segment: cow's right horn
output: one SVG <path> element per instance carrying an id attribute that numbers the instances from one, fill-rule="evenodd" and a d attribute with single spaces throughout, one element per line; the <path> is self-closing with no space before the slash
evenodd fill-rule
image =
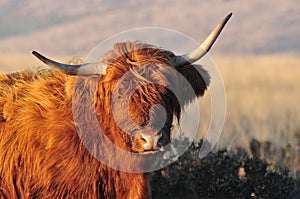
<path id="1" fill-rule="evenodd" d="M 72 65 L 60 63 L 52 60 L 35 51 L 33 51 L 32 54 L 47 65 L 53 68 L 57 69 L 62 72 L 69 75 L 89 75 L 100 74 L 101 71 L 98 68 L 102 66 L 98 63 L 88 63 L 76 65 Z"/>

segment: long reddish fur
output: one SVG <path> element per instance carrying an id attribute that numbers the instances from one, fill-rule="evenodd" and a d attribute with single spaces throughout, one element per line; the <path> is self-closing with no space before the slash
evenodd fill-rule
<path id="1" fill-rule="evenodd" d="M 0 81 L 0 198 L 133 198 L 151 198 L 148 174 L 140 173 L 127 173 L 113 169 L 100 162 L 89 153 L 79 138 L 74 122 L 72 108 L 72 103 L 79 103 L 83 105 L 80 114 L 87 114 L 96 109 L 99 122 L 105 133 L 114 144 L 126 150 L 131 151 L 130 137 L 119 129 L 114 120 L 111 112 L 110 103 L 111 94 L 117 82 L 122 76 L 126 72 L 137 65 L 150 63 L 172 65 L 169 58 L 174 55 L 168 51 L 162 50 L 145 44 L 128 42 L 116 44 L 113 50 L 108 52 L 103 62 L 108 65 L 107 74 L 101 77 L 100 81 L 97 75 L 82 77 L 72 77 L 56 71 L 40 70 L 33 72 L 28 70 L 10 74 L 0 74 Z M 143 96 L 150 100 L 145 102 L 140 100 L 138 95 L 133 96 L 133 104 L 130 109 L 131 115 L 137 124 L 148 115 L 142 115 L 155 103 L 164 103 L 166 91 L 159 87 L 150 84 L 148 89 L 140 90 Z M 190 70 L 192 66 L 188 66 L 180 71 L 191 83 L 197 95 L 203 95 L 208 83 L 199 75 Z M 172 101 L 167 109 L 174 112 L 180 112 L 180 108 L 177 103 Z M 158 67 L 157 72 L 150 74 L 150 78 L 157 78 L 157 74 L 163 74 L 168 73 L 166 69 Z M 85 107 L 85 100 L 94 100 L 94 107 Z M 89 87 L 96 86 L 96 92 L 91 92 Z M 74 95 L 74 89 L 81 89 L 78 95 Z M 208 74 L 203 70 L 202 76 Z M 187 98 L 186 101 L 192 100 Z"/>

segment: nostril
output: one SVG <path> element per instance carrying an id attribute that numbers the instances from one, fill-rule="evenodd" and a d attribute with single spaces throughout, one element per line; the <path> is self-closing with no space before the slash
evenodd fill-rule
<path id="1" fill-rule="evenodd" d="M 151 136 L 143 134 L 140 134 L 140 139 L 144 141 L 145 142 L 149 142 L 149 140 L 151 137 Z"/>
<path id="2" fill-rule="evenodd" d="M 163 137 L 163 133 L 161 131 L 160 134 L 158 136 L 158 140 L 159 140 Z"/>
<path id="3" fill-rule="evenodd" d="M 153 149 L 153 144 L 154 146 L 153 140 L 154 142 L 153 136 L 141 133 L 139 137 L 142 143 L 144 150 L 149 150 Z"/>
<path id="4" fill-rule="evenodd" d="M 158 135 L 158 139 L 157 146 L 160 147 L 163 145 L 162 142 L 163 135 L 162 132 Z"/>

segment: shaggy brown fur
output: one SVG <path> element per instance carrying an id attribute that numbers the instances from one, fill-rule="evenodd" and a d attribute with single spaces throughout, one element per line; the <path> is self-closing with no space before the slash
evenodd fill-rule
<path id="1" fill-rule="evenodd" d="M 155 80 L 163 81 L 169 74 L 167 66 L 173 67 L 170 58 L 174 55 L 170 52 L 146 44 L 125 42 L 116 44 L 113 50 L 108 52 L 103 62 L 108 65 L 107 72 L 100 79 L 97 75 L 85 77 L 73 77 L 54 71 L 42 70 L 35 73 L 25 71 L 12 74 L 1 74 L 0 80 L 0 198 L 147 198 L 151 198 L 148 175 L 141 173 L 126 173 L 111 168 L 101 163 L 89 153 L 80 140 L 78 134 L 85 135 L 85 126 L 75 129 L 72 110 L 72 102 L 82 105 L 78 113 L 85 115 L 87 126 L 94 126 L 89 121 L 92 112 L 96 110 L 99 123 L 105 134 L 115 145 L 128 151 L 137 152 L 142 152 L 140 141 L 133 136 L 125 133 L 118 127 L 114 119 L 116 117 L 127 126 L 127 118 L 122 117 L 124 109 L 121 104 L 116 106 L 117 115 L 112 116 L 111 97 L 117 83 L 123 74 L 131 70 L 138 70 L 139 66 L 150 64 L 156 66 L 150 70 L 137 71 L 148 76 L 150 81 Z M 149 111 L 151 106 L 158 103 L 165 107 L 167 111 L 167 124 L 171 125 L 174 113 L 179 118 L 181 108 L 173 93 L 162 86 L 150 83 L 137 89 L 132 96 L 129 105 L 129 112 L 134 122 L 139 125 L 147 125 L 151 114 L 155 114 Z M 209 77 L 203 69 L 200 75 L 193 66 L 188 65 L 178 70 L 191 84 L 198 96 L 203 95 L 209 81 L 201 77 Z M 142 79 L 133 79 L 120 84 L 121 91 L 120 95 L 126 94 L 132 82 L 129 81 L 145 81 Z M 174 86 L 180 90 L 180 84 L 174 76 Z M 191 95 L 185 94 L 184 104 L 191 100 Z M 87 101 L 93 101 L 94 107 L 87 106 Z M 91 91 L 93 86 L 97 91 Z M 138 161 L 135 166 L 142 164 Z M 164 135 L 167 139 L 171 135 Z"/>

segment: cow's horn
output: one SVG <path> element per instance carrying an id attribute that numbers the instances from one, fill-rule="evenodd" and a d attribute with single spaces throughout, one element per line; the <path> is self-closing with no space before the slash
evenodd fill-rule
<path id="1" fill-rule="evenodd" d="M 98 70 L 99 64 L 97 63 L 88 63 L 76 65 L 72 65 L 60 63 L 49 59 L 46 57 L 35 51 L 33 51 L 32 54 L 47 65 L 53 68 L 57 69 L 62 72 L 69 75 L 87 75 L 100 74 L 100 71 Z"/>
<path id="2" fill-rule="evenodd" d="M 173 63 L 176 68 L 179 68 L 186 65 L 191 64 L 195 62 L 205 55 L 210 49 L 214 43 L 224 27 L 232 15 L 232 13 L 229 13 L 217 26 L 210 34 L 205 40 L 202 44 L 195 49 L 190 52 L 190 53 L 175 57 Z"/>

